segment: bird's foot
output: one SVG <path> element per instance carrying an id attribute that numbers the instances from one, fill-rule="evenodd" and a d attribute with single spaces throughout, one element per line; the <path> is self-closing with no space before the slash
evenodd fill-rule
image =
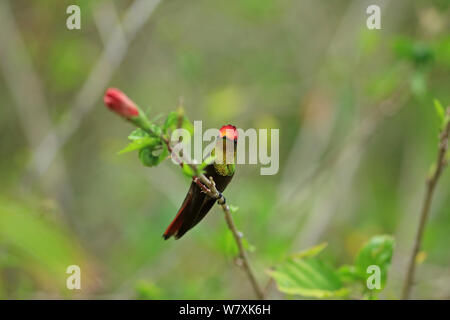
<path id="1" fill-rule="evenodd" d="M 218 199 L 217 197 L 218 203 L 218 204 L 222 205 L 226 204 L 226 199 L 223 195 L 223 194 L 219 192 L 218 195 Z"/>

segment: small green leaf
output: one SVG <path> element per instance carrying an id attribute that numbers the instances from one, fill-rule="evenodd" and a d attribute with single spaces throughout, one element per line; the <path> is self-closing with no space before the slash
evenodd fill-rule
<path id="1" fill-rule="evenodd" d="M 190 178 L 192 178 L 196 175 L 194 170 L 189 165 L 185 163 L 183 163 L 182 170 L 183 174 Z"/>
<path id="2" fill-rule="evenodd" d="M 177 121 L 178 117 L 178 115 L 176 111 L 171 111 L 168 115 L 165 122 L 163 126 L 163 131 L 166 132 L 169 130 L 172 130 L 176 128 Z"/>
<path id="3" fill-rule="evenodd" d="M 177 111 L 173 111 L 169 113 L 163 126 L 162 129 L 164 133 L 169 133 L 167 132 L 172 131 L 178 128 L 181 128 L 187 130 L 192 136 L 193 134 L 193 126 L 189 119 L 184 115 L 184 111 L 182 108 L 178 108 Z"/>
<path id="4" fill-rule="evenodd" d="M 162 129 L 161 127 L 157 125 L 152 123 L 151 125 L 150 123 L 150 131 L 151 131 L 153 136 L 158 137 L 160 137 L 162 133 Z"/>
<path id="5" fill-rule="evenodd" d="M 233 205 L 229 205 L 229 207 L 230 213 L 234 214 L 235 213 L 239 210 L 239 207 Z"/>
<path id="6" fill-rule="evenodd" d="M 154 123 L 156 123 L 160 121 L 164 116 L 164 114 L 160 113 L 161 114 L 157 114 L 151 121 Z"/>
<path id="7" fill-rule="evenodd" d="M 342 265 L 338 270 L 338 274 L 342 282 L 349 283 L 355 282 L 361 280 L 357 273 L 356 272 L 355 267 L 351 265 Z"/>
<path id="8" fill-rule="evenodd" d="M 160 126 L 148 120 L 145 120 L 142 124 L 138 124 L 138 125 L 142 125 L 147 129 L 138 128 L 131 132 L 131 133 L 128 137 L 129 140 L 135 140 L 143 137 L 147 137 L 147 136 L 159 138 L 161 136 L 162 130 Z"/>
<path id="9" fill-rule="evenodd" d="M 384 286 L 386 281 L 388 268 L 389 268 L 392 256 L 393 255 L 394 241 L 393 237 L 386 235 L 379 235 L 373 237 L 362 247 L 357 255 L 355 262 L 355 271 L 359 278 L 365 281 L 368 275 L 367 272 L 367 268 L 372 265 L 375 265 L 379 267 L 381 272 L 381 290 Z"/>
<path id="10" fill-rule="evenodd" d="M 140 139 L 144 137 L 148 137 L 149 136 L 147 132 L 140 128 L 138 128 L 133 131 L 132 131 L 128 137 L 129 140 L 136 140 Z"/>
<path id="11" fill-rule="evenodd" d="M 443 107 L 441 103 L 438 99 L 434 99 L 434 106 L 437 114 L 441 123 L 443 123 L 445 118 L 445 109 Z"/>
<path id="12" fill-rule="evenodd" d="M 147 136 L 145 137 L 139 138 L 133 137 L 132 142 L 128 144 L 128 146 L 123 149 L 118 154 L 122 154 L 130 152 L 135 150 L 139 150 L 150 146 L 155 146 L 161 143 L 160 139 Z"/>
<path id="13" fill-rule="evenodd" d="M 183 116 L 182 126 L 181 127 L 186 130 L 191 134 L 191 137 L 194 133 L 194 127 L 190 120 L 185 116 Z"/>
<path id="14" fill-rule="evenodd" d="M 246 238 L 242 238 L 242 242 L 244 249 L 250 252 L 254 252 L 256 251 L 256 247 L 254 245 L 250 244 Z"/>
<path id="15" fill-rule="evenodd" d="M 163 294 L 163 290 L 152 282 L 141 280 L 136 284 L 135 289 L 137 295 L 137 299 L 144 300 L 149 300 L 160 299 L 164 296 Z"/>
<path id="16" fill-rule="evenodd" d="M 327 247 L 327 243 L 323 243 L 318 245 L 317 245 L 302 251 L 291 255 L 290 257 L 295 259 L 299 259 L 309 257 L 313 257 L 317 255 L 321 252 Z"/>
<path id="17" fill-rule="evenodd" d="M 139 151 L 139 158 L 144 165 L 147 166 L 155 166 L 159 164 L 161 162 L 166 159 L 169 153 L 166 145 L 161 143 L 159 145 L 155 146 L 151 146 L 143 148 Z"/>

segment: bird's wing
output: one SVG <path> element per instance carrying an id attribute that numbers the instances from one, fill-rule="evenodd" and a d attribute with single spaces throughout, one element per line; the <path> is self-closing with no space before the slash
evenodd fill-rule
<path id="1" fill-rule="evenodd" d="M 201 221 L 210 210 L 214 204 L 216 200 L 205 196 L 205 199 L 204 199 L 202 204 L 199 209 L 196 213 L 195 218 L 191 220 L 189 224 L 187 223 L 183 224 L 180 228 L 175 236 L 177 240 L 178 239 L 181 238 L 186 232 L 192 228 Z"/>
<path id="2" fill-rule="evenodd" d="M 190 225 L 195 218 L 206 196 L 205 194 L 201 193 L 197 190 L 198 186 L 193 182 L 192 182 L 189 190 L 177 214 L 171 223 L 166 230 L 163 235 L 164 239 L 167 239 L 174 235 L 178 238 L 178 233 L 181 228 L 185 229 L 187 225 Z"/>

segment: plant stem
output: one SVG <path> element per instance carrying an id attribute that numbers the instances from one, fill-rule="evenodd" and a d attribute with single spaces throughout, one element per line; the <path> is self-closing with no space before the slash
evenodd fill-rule
<path id="1" fill-rule="evenodd" d="M 239 255 L 242 260 L 242 265 L 247 274 L 252 285 L 256 295 L 258 299 L 264 299 L 264 293 L 256 279 L 252 269 L 246 252 L 243 246 L 241 233 L 236 229 L 232 216 L 230 212 L 229 207 L 225 202 L 221 206 L 224 212 L 225 219 L 227 223 L 228 227 L 232 233 L 236 242 L 238 246 L 239 251 Z"/>
<path id="2" fill-rule="evenodd" d="M 437 183 L 447 163 L 446 155 L 448 148 L 448 143 L 450 132 L 450 121 L 448 120 L 450 117 L 450 107 L 448 106 L 446 114 L 447 119 L 444 127 L 441 133 L 437 158 L 433 172 L 427 179 L 426 184 L 426 190 L 420 217 L 420 221 L 414 242 L 413 250 L 410 257 L 402 294 L 402 299 L 409 299 L 413 283 L 416 264 L 416 258 L 421 246 L 423 235 L 430 210 L 433 196 Z"/>
<path id="3" fill-rule="evenodd" d="M 211 176 L 209 180 L 202 174 L 194 178 L 194 182 L 210 197 L 218 200 L 218 203 L 222 208 L 226 222 L 228 227 L 232 233 L 235 241 L 238 247 L 239 253 L 239 257 L 242 261 L 242 266 L 246 272 L 249 279 L 251 283 L 255 293 L 258 299 L 264 299 L 264 293 L 255 277 L 254 273 L 249 261 L 247 253 L 243 245 L 242 240 L 242 235 L 236 228 L 229 207 L 226 203 L 225 198 L 218 191 L 215 186 L 215 183 Z"/>

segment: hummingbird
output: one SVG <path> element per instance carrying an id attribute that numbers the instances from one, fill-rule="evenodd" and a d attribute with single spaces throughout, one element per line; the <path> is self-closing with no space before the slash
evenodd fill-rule
<path id="1" fill-rule="evenodd" d="M 211 155 L 216 157 L 214 162 L 205 167 L 205 175 L 207 178 L 212 177 L 216 185 L 217 190 L 222 193 L 230 182 L 234 175 L 235 171 L 236 148 L 237 144 L 238 134 L 236 127 L 229 124 L 222 127 L 219 131 L 219 135 L 216 141 L 216 147 L 212 150 Z M 216 200 L 207 196 L 193 180 L 187 194 L 177 214 L 164 233 L 162 237 L 166 240 L 173 236 L 177 239 L 181 238 L 185 233 L 199 223 L 211 209 Z M 229 143 L 233 143 L 232 155 L 226 147 Z M 232 157 L 232 161 L 228 160 Z"/>

